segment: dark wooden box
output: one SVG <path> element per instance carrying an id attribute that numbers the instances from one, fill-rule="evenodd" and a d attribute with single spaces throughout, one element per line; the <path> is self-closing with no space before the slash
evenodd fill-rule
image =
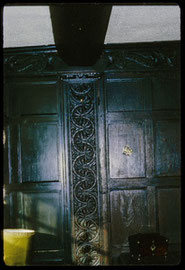
<path id="1" fill-rule="evenodd" d="M 169 239 L 157 233 L 147 233 L 143 234 L 139 233 L 139 234 L 132 235 L 128 237 L 129 242 L 130 252 L 131 257 L 136 259 L 139 260 L 144 257 L 149 257 L 164 256 L 165 259 L 167 256 L 168 251 L 168 247 Z"/>

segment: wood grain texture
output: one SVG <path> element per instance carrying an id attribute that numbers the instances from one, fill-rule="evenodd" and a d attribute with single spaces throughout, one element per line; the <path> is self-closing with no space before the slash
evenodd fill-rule
<path id="1" fill-rule="evenodd" d="M 112 245 L 128 246 L 128 236 L 133 234 L 137 231 L 138 232 L 143 232 L 147 223 L 147 211 L 146 194 L 146 190 L 117 190 L 110 193 L 110 200 L 111 222 L 111 239 Z"/>
<path id="2" fill-rule="evenodd" d="M 127 74 L 112 73 L 107 73 L 107 82 L 106 86 L 107 96 L 107 112 L 106 116 L 107 122 L 107 136 L 108 140 L 107 145 L 109 171 L 108 185 L 110 190 L 111 234 L 111 244 L 112 258 L 118 258 L 120 254 L 129 252 L 127 238 L 129 234 L 136 234 L 140 232 L 158 232 L 169 237 L 171 245 L 175 244 L 177 249 L 180 242 L 179 234 L 180 212 L 179 196 L 178 192 L 180 183 L 180 120 L 180 116 L 179 112 L 180 106 L 180 83 L 178 78 L 177 73 L 158 73 L 149 75 L 145 74 L 148 79 L 129 77 L 128 82 L 126 78 Z M 123 149 L 126 144 L 134 150 L 130 156 L 121 155 Z M 140 217 L 138 220 L 134 208 L 130 202 L 136 200 Z M 128 220 L 133 221 L 126 226 Z M 174 198 L 174 202 L 170 203 L 172 197 Z M 177 225 L 173 224 L 176 219 Z M 141 212 L 145 210 L 145 215 Z M 136 194 L 142 195 L 137 197 Z M 172 227 L 169 225 L 173 222 Z"/>
<path id="3" fill-rule="evenodd" d="M 175 78 L 174 80 L 173 77 L 169 78 L 162 78 L 156 77 L 152 79 L 153 85 L 152 94 L 153 92 L 153 110 L 178 110 L 180 107 L 181 100 L 180 99 L 180 92 L 181 88 L 180 81 L 177 76 L 176 80 Z"/>
<path id="4" fill-rule="evenodd" d="M 71 264 L 74 253 L 71 248 L 73 239 L 72 212 L 81 213 L 78 218 L 84 217 L 84 213 L 80 212 L 82 205 L 77 198 L 87 199 L 87 192 L 80 192 L 90 185 L 92 181 L 84 177 L 84 185 L 77 183 L 79 178 L 75 180 L 75 188 L 76 200 L 74 209 L 73 184 L 70 178 L 76 167 L 79 174 L 87 170 L 88 164 L 84 166 L 80 163 L 74 168 L 75 161 L 88 161 L 93 158 L 92 170 L 96 170 L 96 189 L 89 189 L 89 194 L 97 200 L 83 202 L 84 211 L 96 209 L 99 214 L 98 219 L 94 214 L 94 223 L 99 231 L 98 248 L 94 254 L 104 259 L 99 260 L 100 265 L 111 264 L 111 258 L 119 256 L 121 252 L 129 252 L 128 235 L 148 231 L 148 228 L 168 236 L 173 246 L 180 247 L 180 130 L 180 73 L 179 42 L 165 43 L 156 44 L 135 44 L 106 46 L 103 54 L 96 69 L 80 67 L 71 68 L 66 66 L 57 54 L 55 46 L 32 48 L 7 49 L 4 56 L 6 93 L 5 112 L 5 128 L 7 132 L 7 143 L 5 150 L 6 174 L 7 206 L 6 227 L 15 227 L 34 226 L 38 230 L 35 240 L 35 245 L 33 249 L 35 263 L 54 264 L 54 261 Z M 81 96 L 83 88 L 78 88 L 72 99 L 79 105 L 71 111 L 72 119 L 77 122 L 78 127 L 70 130 L 69 111 L 69 101 L 64 84 L 70 80 L 85 83 L 89 82 L 94 78 L 99 79 L 101 86 L 97 91 L 97 85 L 93 87 L 96 94 L 83 100 Z M 131 156 L 122 155 L 122 151 L 126 144 L 134 150 Z M 83 145 L 86 141 L 84 136 L 89 136 L 96 152 L 89 151 L 92 147 Z M 69 151 L 72 134 L 75 145 L 72 158 Z M 88 239 L 88 233 L 81 234 L 77 228 L 76 233 L 80 239 Z M 88 244 L 84 249 L 83 260 L 85 253 L 89 261 Z M 76 159 L 77 151 L 76 146 L 80 157 L 83 151 L 84 160 Z M 97 110 L 87 110 L 91 108 L 92 101 Z M 92 234 L 94 227 L 88 222 Z M 88 133 L 92 126 L 94 131 Z M 84 242 L 79 242 L 81 248 Z"/>
<path id="5" fill-rule="evenodd" d="M 26 182 L 33 181 L 31 182 L 42 181 L 54 181 L 59 180 L 58 165 L 58 139 L 57 124 L 53 123 L 31 123 L 29 124 L 25 124 L 21 126 L 21 165 L 22 181 Z"/>
<path id="6" fill-rule="evenodd" d="M 61 218 L 60 191 L 58 192 L 54 191 L 56 192 L 43 192 L 45 193 L 35 192 L 23 193 L 24 203 L 24 208 L 23 215 L 24 223 L 27 228 L 29 228 L 29 227 L 34 229 L 38 232 L 56 236 L 58 237 L 58 242 L 61 237 L 57 229 L 61 224 Z M 43 247 L 41 248 L 49 249 L 49 247 L 43 245 Z M 55 247 L 57 250 L 57 241 Z M 41 247 L 37 247 L 38 250 Z M 41 242 L 40 245 L 42 245 L 43 244 Z M 47 211 L 44 210 L 47 209 Z"/>
<path id="7" fill-rule="evenodd" d="M 181 162 L 180 159 L 181 159 L 180 154 L 180 125 L 179 121 L 161 120 L 155 122 L 155 145 L 154 143 L 155 151 L 155 174 L 158 176 L 176 176 L 180 175 Z"/>
<path id="8" fill-rule="evenodd" d="M 127 123 L 118 123 L 109 125 L 109 150 L 110 172 L 110 178 L 128 178 L 145 177 L 145 153 L 144 130 L 144 126 L 142 122 L 129 122 Z M 127 156 L 123 154 L 123 149 L 126 145 L 133 149 L 131 156 Z"/>
<path id="9" fill-rule="evenodd" d="M 11 115 L 15 117 L 17 115 L 33 115 L 50 114 L 54 114 L 58 113 L 57 95 L 57 91 L 56 82 L 54 81 L 38 82 L 37 80 L 36 82 L 32 81 L 34 82 L 10 84 L 9 85 L 11 88 L 10 102 L 12 102 L 11 107 Z"/>
<path id="10" fill-rule="evenodd" d="M 171 244 L 176 244 L 181 242 L 181 198 L 180 189 L 178 188 L 166 188 L 162 189 L 158 189 L 157 192 L 158 209 L 158 213 L 159 221 L 158 219 L 159 230 L 162 235 L 164 235 L 169 238 L 170 245 Z"/>
<path id="11" fill-rule="evenodd" d="M 113 80 L 108 82 L 106 86 L 107 90 L 107 107 L 109 112 L 122 111 L 140 111 L 145 110 L 150 108 L 150 104 L 148 101 L 149 96 L 150 98 L 151 90 L 150 81 L 146 79 L 140 78 L 126 78 L 128 79 L 123 79 L 120 81 L 115 81 Z"/>

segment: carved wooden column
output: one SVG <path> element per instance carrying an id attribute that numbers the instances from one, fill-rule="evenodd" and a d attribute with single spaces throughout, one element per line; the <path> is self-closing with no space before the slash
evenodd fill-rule
<path id="1" fill-rule="evenodd" d="M 66 82 L 66 90 L 68 109 L 67 107 L 69 139 L 69 150 L 71 190 L 72 234 L 72 255 L 74 264 L 79 265 L 88 265 L 92 266 L 96 265 L 100 265 L 100 225 L 99 200 L 99 196 L 97 144 L 96 94 L 97 90 L 95 84 L 98 74 L 72 75 L 70 74 L 69 76 L 65 75 L 61 78 Z"/>

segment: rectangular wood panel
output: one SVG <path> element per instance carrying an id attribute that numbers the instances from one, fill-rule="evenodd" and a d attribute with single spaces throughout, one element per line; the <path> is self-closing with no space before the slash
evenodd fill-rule
<path id="1" fill-rule="evenodd" d="M 165 120 L 166 121 L 160 120 L 162 121 L 156 121 L 155 124 L 155 174 L 158 176 L 176 176 L 180 175 L 180 157 L 181 159 L 180 152 L 180 125 L 179 121 Z"/>
<path id="2" fill-rule="evenodd" d="M 129 122 L 127 123 L 118 123 L 110 124 L 108 132 L 109 132 L 109 151 L 110 173 L 110 178 L 128 178 L 145 177 L 145 153 L 144 130 L 144 123 L 140 122 Z M 123 154 L 123 150 L 125 146 L 129 146 L 133 151 L 131 155 L 129 156 Z"/>
<path id="3" fill-rule="evenodd" d="M 21 167 L 22 181 L 25 182 L 34 181 L 32 182 L 43 181 L 50 181 L 59 180 L 58 165 L 58 131 L 57 124 L 53 123 L 29 123 L 25 124 L 22 124 L 20 131 L 21 145 Z"/>
<path id="4" fill-rule="evenodd" d="M 158 189 L 157 195 L 158 205 L 159 230 L 161 234 L 169 238 L 169 242 L 172 244 L 179 243 L 181 242 L 181 198 L 180 189 L 178 188 L 166 188 L 162 189 Z"/>
<path id="5" fill-rule="evenodd" d="M 27 228 L 36 230 L 36 235 L 34 236 L 33 243 L 33 250 L 37 250 L 54 249 L 54 250 L 61 249 L 62 231 L 62 226 L 61 207 L 61 203 L 60 192 L 54 192 L 51 191 L 47 192 L 35 192 L 23 193 L 24 207 L 23 215 L 24 225 Z"/>
<path id="6" fill-rule="evenodd" d="M 176 110 L 180 109 L 180 80 L 176 79 L 165 78 L 161 78 L 157 77 L 158 78 L 153 78 L 153 110 L 162 110 L 166 109 L 167 110 L 176 109 Z"/>
<path id="7" fill-rule="evenodd" d="M 13 228 L 22 228 L 24 227 L 23 210 L 23 193 L 21 192 L 14 192 L 14 191 L 9 193 L 9 197 L 10 209 L 9 208 L 10 214 L 10 225 L 9 223 L 8 227 Z"/>
<path id="8" fill-rule="evenodd" d="M 137 233 L 146 231 L 147 217 L 147 194 L 146 190 L 139 189 L 141 190 L 117 190 L 110 192 L 110 200 L 111 222 L 111 233 L 112 245 L 117 245 L 128 246 L 128 236 Z"/>
<path id="9" fill-rule="evenodd" d="M 11 125 L 9 128 L 9 136 L 8 140 L 9 146 L 9 163 L 8 161 L 9 172 L 10 178 L 8 179 L 9 183 L 16 183 L 20 181 L 20 179 L 18 173 L 18 126 L 16 125 Z"/>
<path id="10" fill-rule="evenodd" d="M 55 114 L 58 112 L 57 97 L 57 89 L 56 84 L 55 82 L 47 83 L 45 81 L 44 85 L 43 83 L 29 83 L 15 84 L 12 86 L 13 88 L 11 92 L 11 104 L 12 110 L 11 108 L 12 115 L 20 115 L 41 114 Z"/>
<path id="11" fill-rule="evenodd" d="M 128 78 L 130 79 L 126 79 L 119 81 L 108 81 L 106 86 L 107 90 L 107 104 L 108 110 L 109 112 L 118 111 L 139 111 L 150 108 L 150 103 L 149 101 L 151 93 L 151 87 L 150 83 L 148 79 L 136 78 Z"/>

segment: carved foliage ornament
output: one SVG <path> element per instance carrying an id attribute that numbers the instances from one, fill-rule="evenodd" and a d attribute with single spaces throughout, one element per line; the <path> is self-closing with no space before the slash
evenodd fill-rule
<path id="1" fill-rule="evenodd" d="M 73 195 L 73 214 L 74 218 L 73 222 L 74 232 L 73 231 L 74 243 L 74 253 L 75 263 L 78 265 L 88 265 L 92 266 L 100 264 L 99 244 L 99 224 L 98 201 L 97 167 L 96 160 L 96 138 L 95 119 L 94 88 L 93 83 L 80 83 L 78 78 L 78 83 L 69 83 L 69 90 L 70 118 L 71 144 L 72 173 Z"/>
<path id="2" fill-rule="evenodd" d="M 16 72 L 20 73 L 29 72 L 33 73 L 36 72 L 51 72 L 61 68 L 66 67 L 66 65 L 56 54 L 52 54 L 42 53 L 40 54 L 34 54 L 28 55 L 24 54 L 18 55 L 13 55 L 5 57 L 4 58 L 4 65 L 6 72 L 10 73 L 12 72 Z"/>
<path id="3" fill-rule="evenodd" d="M 180 53 L 178 48 L 174 48 L 168 49 L 168 47 L 159 50 L 150 48 L 151 49 L 139 49 L 135 48 L 134 50 L 129 48 L 123 49 L 105 49 L 98 63 L 102 66 L 104 70 L 117 69 L 115 70 L 137 69 L 141 68 L 148 69 L 153 69 L 166 67 L 170 68 L 179 67 L 180 63 Z M 48 52 L 34 53 L 26 54 L 26 50 L 25 53 L 18 54 L 14 53 L 10 54 L 4 56 L 4 61 L 5 71 L 8 73 L 14 72 L 21 73 L 50 72 L 63 71 L 67 66 L 58 55 L 54 52 Z"/>
<path id="4" fill-rule="evenodd" d="M 119 49 L 115 50 L 111 50 L 105 51 L 103 57 L 102 55 L 102 60 L 104 63 L 106 67 L 106 69 L 125 69 L 141 67 L 144 68 L 152 69 L 164 67 L 178 67 L 180 61 L 179 58 L 179 54 L 177 50 L 170 50 L 172 51 L 163 50 L 157 51 L 159 50 L 145 50 L 141 51 L 137 50 L 131 50 L 127 49 L 125 50 Z"/>

